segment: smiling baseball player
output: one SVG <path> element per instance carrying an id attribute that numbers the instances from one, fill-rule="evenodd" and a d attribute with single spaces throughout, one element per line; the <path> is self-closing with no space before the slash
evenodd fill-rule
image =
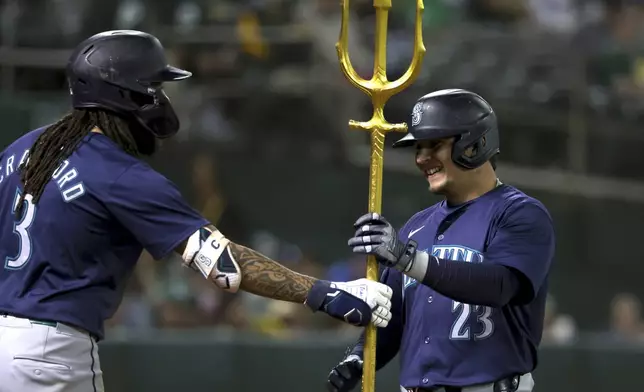
<path id="1" fill-rule="evenodd" d="M 555 236 L 549 213 L 540 202 L 497 178 L 494 160 L 499 151 L 499 137 L 496 116 L 492 108 L 481 96 L 468 91 L 455 89 L 434 92 L 420 98 L 413 108 L 409 133 L 396 143 L 395 147 L 416 147 L 416 165 L 429 185 L 430 192 L 444 196 L 444 200 L 416 214 L 397 232 L 382 215 L 369 213 L 355 221 L 356 232 L 349 245 L 355 253 L 374 255 L 385 268 L 380 280 L 393 288 L 392 320 L 387 328 L 377 331 L 376 369 L 381 369 L 399 352 L 401 390 L 413 392 L 530 392 L 534 384 L 531 373 L 537 366 L 537 348 L 541 339 L 547 289 L 547 278 L 554 255 Z M 338 392 L 352 390 L 361 378 L 363 343 L 362 337 L 344 359 L 331 372 L 328 379 L 329 390 Z"/>

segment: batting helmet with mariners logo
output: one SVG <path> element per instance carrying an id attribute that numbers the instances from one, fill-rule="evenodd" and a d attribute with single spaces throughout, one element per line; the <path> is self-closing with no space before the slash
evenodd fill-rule
<path id="1" fill-rule="evenodd" d="M 479 167 L 500 152 L 500 144 L 497 118 L 490 104 L 477 94 L 466 90 L 458 89 L 450 89 L 436 91 L 421 97 L 413 107 L 408 133 L 392 146 L 397 147 L 406 147 L 415 145 L 418 140 L 434 140 L 455 137 L 452 153 L 452 158 L 455 163 L 467 169 L 471 169 Z"/>
<path id="2" fill-rule="evenodd" d="M 150 34 L 132 30 L 118 30 L 99 33 L 89 38 L 76 47 L 68 61 L 66 70 L 74 108 L 97 108 L 107 110 L 136 121 L 157 138 L 166 138 L 175 134 L 179 128 L 179 121 L 162 87 L 163 82 L 183 80 L 191 76 L 190 72 L 168 65 L 163 47 L 157 38 Z"/>

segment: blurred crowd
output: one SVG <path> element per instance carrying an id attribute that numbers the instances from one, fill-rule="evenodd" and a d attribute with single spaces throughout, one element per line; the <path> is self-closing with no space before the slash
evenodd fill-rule
<path id="1" fill-rule="evenodd" d="M 255 129 L 257 124 L 244 122 L 244 114 L 251 110 L 269 113 L 275 108 L 266 101 L 276 96 L 292 105 L 292 113 L 312 105 L 322 114 L 338 110 L 338 105 L 328 105 L 329 98 L 343 99 L 355 113 L 354 95 L 345 96 L 349 88 L 339 72 L 334 45 L 339 33 L 340 8 L 338 0 L 238 0 L 118 0 L 109 2 L 94 0 L 4 0 L 0 11 L 3 22 L 0 37 L 3 47 L 69 49 L 82 39 L 96 32 L 115 28 L 140 29 L 155 33 L 170 47 L 175 61 L 195 72 L 197 91 L 178 93 L 192 114 L 199 113 L 195 121 L 225 123 L 221 117 L 242 122 L 242 129 Z M 568 110 L 572 104 L 594 113 L 639 119 L 644 81 L 643 37 L 644 3 L 640 0 L 426 0 L 423 21 L 428 51 L 422 85 L 434 85 L 448 79 L 452 84 L 474 89 L 495 100 L 509 99 L 542 104 L 554 109 Z M 412 53 L 415 0 L 393 1 L 389 24 L 388 66 L 390 79 L 406 71 Z M 372 64 L 373 14 L 372 0 L 351 0 L 350 46 L 353 63 L 360 74 L 369 77 Z M 61 69 L 56 72 L 44 71 L 41 65 L 21 68 L 13 80 L 14 88 L 22 90 L 60 90 L 66 81 Z M 218 128 L 218 137 L 231 138 L 224 124 Z M 334 124 L 325 115 L 319 128 Z M 295 119 L 290 122 L 312 123 L 313 119 Z M 277 119 L 272 127 L 284 127 Z M 334 131 L 325 136 L 333 139 Z"/>
<path id="2" fill-rule="evenodd" d="M 166 88 L 182 116 L 185 137 L 225 143 L 227 148 L 242 148 L 247 152 L 277 159 L 286 155 L 292 158 L 346 164 L 346 152 L 353 144 L 364 142 L 366 135 L 346 132 L 346 118 L 369 117 L 370 105 L 362 94 L 346 82 L 339 68 L 334 45 L 338 38 L 340 15 L 339 0 L 108 0 L 4 0 L 0 10 L 1 26 L 0 86 L 13 106 L 17 105 L 13 91 L 65 92 L 64 64 L 67 51 L 84 38 L 99 31 L 117 28 L 146 30 L 159 36 L 167 46 L 173 62 L 194 72 L 193 80 Z M 639 0 L 425 0 L 424 37 L 428 51 L 420 77 L 406 93 L 388 103 L 385 114 L 390 121 L 405 121 L 414 98 L 435 89 L 457 86 L 478 92 L 493 103 L 507 127 L 522 131 L 520 138 L 506 132 L 503 145 L 512 145 L 504 159 L 550 168 L 555 167 L 641 179 L 643 174 L 632 169 L 633 155 L 642 148 L 638 128 L 643 106 L 644 66 L 643 48 L 644 4 Z M 405 72 L 412 56 L 415 0 L 394 0 L 389 21 L 388 73 L 391 80 Z M 351 0 L 349 46 L 352 61 L 360 76 L 369 77 L 373 62 L 373 9 L 371 0 Z M 562 129 L 575 129 L 575 135 L 593 131 L 600 136 L 570 139 Z M 592 151 L 597 145 L 612 146 L 612 151 Z M 547 137 L 550 148 L 540 148 Z M 17 117 L 17 108 L 6 116 Z M 587 152 L 571 154 L 574 148 Z"/>
<path id="3" fill-rule="evenodd" d="M 175 143 L 186 141 L 212 143 L 212 150 L 238 151 L 255 158 L 262 156 L 278 159 L 323 161 L 335 165 L 347 164 L 344 149 L 363 136 L 346 132 L 346 119 L 369 115 L 369 103 L 345 81 L 339 69 L 334 46 L 339 33 L 340 13 L 339 0 L 2 0 L 0 9 L 1 29 L 0 83 L 3 91 L 65 92 L 64 59 L 57 50 L 68 50 L 89 35 L 108 29 L 140 29 L 156 34 L 167 45 L 171 62 L 194 72 L 193 80 L 166 87 L 182 118 L 183 130 Z M 414 87 L 420 91 L 449 87 L 440 85 L 445 79 L 455 86 L 473 89 L 496 103 L 511 100 L 514 105 L 540 106 L 554 112 L 575 110 L 588 116 L 600 116 L 634 122 L 641 119 L 644 97 L 644 0 L 425 0 L 424 27 L 428 53 L 423 74 Z M 316 328 L 355 332 L 325 317 L 310 314 L 302 305 L 268 301 L 245 293 L 229 294 L 213 288 L 200 276 L 186 270 L 176 258 L 156 261 L 144 253 L 118 312 L 109 324 L 113 330 L 126 329 L 221 327 L 256 331 L 283 338 Z M 245 225 L 233 200 L 220 185 L 218 169 L 211 153 L 190 154 L 190 184 L 183 188 L 193 205 L 225 233 L 300 272 L 332 280 L 355 279 L 364 276 L 364 259 L 352 258 L 323 263 L 297 245 L 266 231 Z M 390 80 L 406 71 L 412 54 L 415 0 L 394 0 L 389 23 L 388 63 Z M 644 342 L 641 300 L 631 293 L 617 293 L 606 312 L 606 326 L 598 333 L 616 340 Z M 351 0 L 350 48 L 352 61 L 358 73 L 368 78 L 372 68 L 373 16 L 372 0 Z M 560 311 L 555 292 L 549 301 L 543 340 L 555 344 L 572 344 L 585 329 L 575 321 L 575 310 Z M 388 107 L 390 121 L 405 121 L 410 101 Z M 30 61 L 29 50 L 43 50 L 37 62 Z"/>

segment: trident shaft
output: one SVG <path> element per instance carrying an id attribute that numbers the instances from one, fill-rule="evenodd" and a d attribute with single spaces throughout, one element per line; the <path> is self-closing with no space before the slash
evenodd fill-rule
<path id="1" fill-rule="evenodd" d="M 381 213 L 382 189 L 383 155 L 385 134 L 392 131 L 401 132 L 407 132 L 407 124 L 390 124 L 384 117 L 384 106 L 391 97 L 411 85 L 420 72 L 420 68 L 425 52 L 422 34 L 422 13 L 424 9 L 423 0 L 417 0 L 416 7 L 414 52 L 411 64 L 405 73 L 397 81 L 388 81 L 386 73 L 386 47 L 388 14 L 391 7 L 391 0 L 374 0 L 373 4 L 376 12 L 374 70 L 372 78 L 368 80 L 361 78 L 354 69 L 349 58 L 348 46 L 349 0 L 342 0 L 342 17 L 340 37 L 336 47 L 341 68 L 346 78 L 356 87 L 370 97 L 373 105 L 373 113 L 371 118 L 368 122 L 349 121 L 350 128 L 369 131 L 371 138 L 371 153 L 369 183 L 369 196 L 368 207 L 370 212 Z M 374 326 L 368 326 L 366 330 L 365 337 L 362 392 L 374 392 L 375 386 L 375 371 L 376 331 Z M 367 261 L 366 278 L 372 280 L 378 280 L 378 264 L 374 257 L 368 256 Z"/>

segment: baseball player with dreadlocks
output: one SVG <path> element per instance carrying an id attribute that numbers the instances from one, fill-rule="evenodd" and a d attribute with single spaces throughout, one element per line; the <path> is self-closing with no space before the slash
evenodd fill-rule
<path id="1" fill-rule="evenodd" d="M 496 178 L 494 159 L 499 152 L 499 138 L 496 115 L 489 104 L 480 96 L 468 91 L 455 89 L 434 92 L 420 98 L 413 109 L 409 133 L 396 143 L 395 147 L 416 146 L 416 165 L 428 183 L 430 192 L 444 196 L 444 200 L 416 214 L 397 232 L 385 218 L 378 214 L 365 214 L 354 223 L 355 235 L 348 242 L 354 253 L 374 255 L 385 268 L 380 279 L 394 290 L 392 301 L 392 320 L 386 328 L 377 331 L 376 369 L 380 369 L 399 353 L 401 391 L 418 392 L 530 392 L 534 384 L 531 373 L 537 365 L 537 348 L 541 339 L 547 289 L 547 278 L 554 254 L 555 236 L 549 213 L 541 203 Z M 362 373 L 363 338 L 332 371 L 328 379 L 329 391 L 351 391 L 359 381 Z"/>
<path id="2" fill-rule="evenodd" d="M 354 325 L 365 326 L 370 322 L 382 328 L 388 324 L 391 289 L 384 284 L 363 279 L 350 282 L 329 282 L 298 274 L 253 250 L 232 242 L 186 203 L 174 185 L 139 159 L 155 152 L 157 140 L 173 136 L 179 130 L 179 122 L 163 89 L 163 83 L 189 78 L 190 73 L 167 65 L 162 45 L 154 36 L 138 31 L 109 31 L 94 36 L 78 45 L 66 66 L 74 110 L 55 124 L 31 131 L 14 142 L 0 154 L 0 253 L 5 263 L 0 269 L 0 392 L 95 392 L 104 390 L 96 342 L 104 337 L 104 321 L 112 316 L 120 303 L 125 284 L 144 248 L 158 260 L 174 251 L 181 255 L 185 265 L 200 273 L 217 287 L 233 292 L 239 289 L 268 298 L 305 304 L 313 311 L 321 311 Z"/>

